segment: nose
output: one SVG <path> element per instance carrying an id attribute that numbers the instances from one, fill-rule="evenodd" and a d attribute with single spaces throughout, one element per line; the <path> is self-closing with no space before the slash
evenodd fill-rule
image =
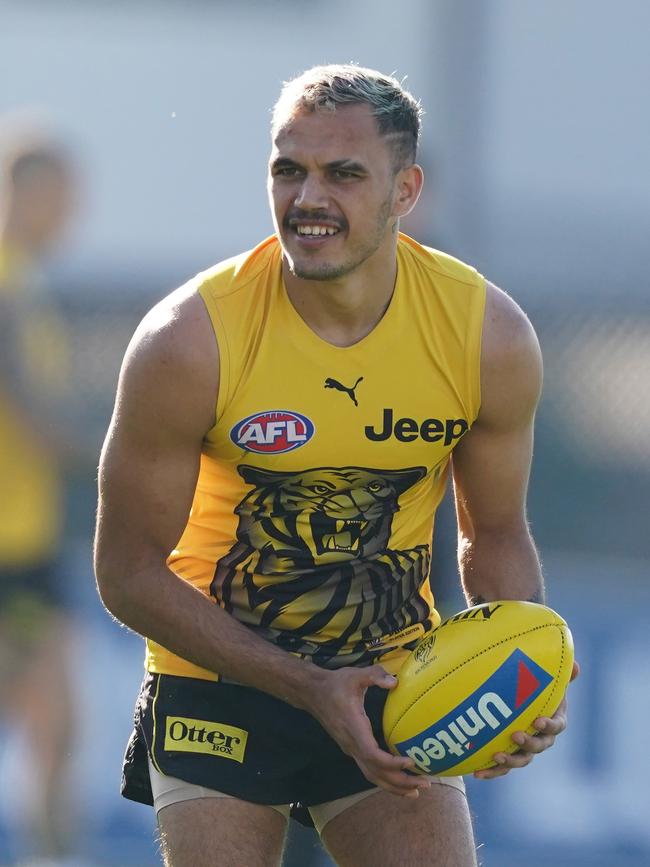
<path id="1" fill-rule="evenodd" d="M 322 210 L 327 208 L 328 203 L 328 199 L 326 191 L 320 179 L 315 174 L 307 174 L 302 183 L 294 202 L 295 206 L 304 210 Z"/>

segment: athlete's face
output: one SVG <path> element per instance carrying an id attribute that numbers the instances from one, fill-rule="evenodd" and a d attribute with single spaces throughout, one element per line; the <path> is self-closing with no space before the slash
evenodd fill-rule
<path id="1" fill-rule="evenodd" d="M 53 163 L 33 167 L 20 178 L 15 185 L 13 206 L 19 216 L 32 249 L 39 251 L 46 251 L 57 243 L 63 234 L 76 207 L 76 194 L 70 170 L 62 165 Z"/>
<path id="2" fill-rule="evenodd" d="M 317 280 L 335 280 L 351 272 L 391 241 L 398 217 L 405 212 L 400 191 L 402 171 L 395 174 L 389 140 L 381 135 L 368 105 L 357 104 L 338 108 L 334 111 L 300 112 L 280 128 L 273 143 L 269 169 L 269 194 L 276 230 L 281 241 L 285 258 L 292 273 L 299 278 Z"/>

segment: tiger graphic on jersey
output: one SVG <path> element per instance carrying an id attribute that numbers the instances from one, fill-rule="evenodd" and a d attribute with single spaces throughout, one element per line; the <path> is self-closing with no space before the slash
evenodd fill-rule
<path id="1" fill-rule="evenodd" d="M 399 509 L 399 496 L 427 475 L 424 466 L 395 471 L 355 467 L 323 467 L 291 472 L 280 472 L 242 465 L 237 469 L 247 485 L 254 487 L 234 509 L 239 518 L 236 543 L 217 563 L 210 591 L 225 609 L 283 649 L 310 656 L 315 663 L 333 668 L 340 664 L 367 664 L 382 652 L 380 638 L 418 623 L 430 629 L 430 608 L 418 591 L 428 578 L 430 553 L 428 544 L 405 550 L 389 549 L 393 516 Z"/>

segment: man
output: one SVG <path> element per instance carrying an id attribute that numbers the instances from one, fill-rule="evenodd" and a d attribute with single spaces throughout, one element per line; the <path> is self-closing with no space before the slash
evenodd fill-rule
<path id="1" fill-rule="evenodd" d="M 42 134 L 26 130 L 7 119 L 0 131 L 0 722 L 19 726 L 26 739 L 31 767 L 23 770 L 32 781 L 24 824 L 32 853 L 52 858 L 65 854 L 73 843 L 66 780 L 74 716 L 66 657 L 72 633 L 60 563 L 62 500 L 60 465 L 73 440 L 66 425 L 69 391 L 68 341 L 64 321 L 51 301 L 40 269 L 43 258 L 56 245 L 68 223 L 72 202 L 73 182 L 71 161 L 64 151 Z"/>
<path id="2" fill-rule="evenodd" d="M 390 755 L 381 745 L 381 705 L 409 648 L 438 621 L 427 578 L 433 514 L 442 496 L 452 453 L 459 526 L 461 578 L 469 601 L 544 598 L 539 563 L 525 520 L 525 494 L 530 464 L 533 418 L 541 383 L 541 356 L 531 325 L 513 301 L 467 266 L 398 234 L 399 219 L 415 206 L 424 179 L 416 160 L 420 107 L 396 80 L 356 66 L 316 67 L 286 85 L 273 113 L 269 192 L 277 234 L 249 252 L 202 274 L 164 300 L 144 319 L 126 354 L 114 415 L 101 459 L 96 571 L 103 602 L 116 617 L 147 638 L 147 671 L 125 764 L 124 794 L 156 806 L 166 865 L 278 865 L 291 802 L 306 806 L 330 854 L 340 865 L 474 865 L 475 849 L 462 780 L 412 775 L 410 760 Z M 553 718 L 538 721 L 539 737 L 514 736 L 522 749 L 480 775 L 488 779 L 525 765 L 565 727 L 564 704 Z"/>

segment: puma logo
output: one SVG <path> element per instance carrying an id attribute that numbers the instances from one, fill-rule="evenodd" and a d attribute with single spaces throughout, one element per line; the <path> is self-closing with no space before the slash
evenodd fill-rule
<path id="1" fill-rule="evenodd" d="M 363 380 L 363 376 L 360 376 L 353 386 L 349 388 L 340 383 L 336 379 L 330 378 L 325 379 L 324 388 L 332 388 L 343 392 L 347 394 L 356 406 L 358 406 L 358 402 L 355 395 L 355 391 L 359 383 Z"/>

